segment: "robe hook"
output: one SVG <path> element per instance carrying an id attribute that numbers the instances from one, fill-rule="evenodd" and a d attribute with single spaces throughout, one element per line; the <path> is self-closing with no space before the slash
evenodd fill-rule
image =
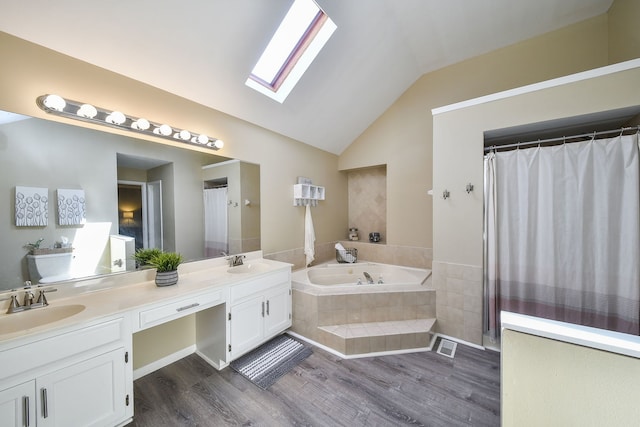
<path id="1" fill-rule="evenodd" d="M 470 194 L 474 189 L 474 185 L 470 183 L 469 182 L 466 186 L 466 190 L 467 194 Z"/>

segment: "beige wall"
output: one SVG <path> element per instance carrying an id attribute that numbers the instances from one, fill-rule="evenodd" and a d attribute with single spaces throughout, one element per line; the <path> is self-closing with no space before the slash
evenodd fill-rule
<path id="1" fill-rule="evenodd" d="M 387 164 L 387 244 L 432 248 L 433 236 L 432 215 L 433 199 L 426 193 L 432 186 L 433 145 L 431 109 L 437 107 L 515 87 L 602 66 L 607 64 L 607 16 L 604 15 L 426 74 L 419 79 L 380 117 L 340 155 L 339 168 L 343 170 Z M 464 187 L 449 189 L 458 199 Z M 448 168 L 458 172 L 463 170 L 458 164 L 448 164 Z"/>
<path id="2" fill-rule="evenodd" d="M 297 176 L 305 176 L 326 188 L 327 198 L 313 210 L 317 245 L 343 239 L 348 228 L 346 175 L 337 171 L 387 164 L 387 241 L 389 245 L 431 249 L 439 240 L 432 224 L 439 224 L 432 214 L 434 200 L 425 194 L 433 185 L 432 173 L 433 129 L 430 112 L 432 108 L 515 87 L 605 65 L 609 59 L 608 39 L 609 35 L 608 17 L 603 15 L 539 37 L 480 56 L 423 76 L 338 157 L 157 89 L 4 34 L 0 32 L 0 52 L 3 62 L 0 73 L 0 109 L 41 117 L 46 115 L 35 106 L 35 98 L 45 93 L 55 92 L 71 99 L 84 100 L 106 108 L 117 107 L 128 113 L 219 137 L 227 143 L 219 154 L 261 164 L 262 249 L 267 255 L 295 250 L 302 260 L 304 209 L 292 207 L 292 186 Z M 471 231 L 473 250 L 477 254 L 476 236 L 477 217 L 472 211 L 469 223 L 463 221 L 461 231 Z M 477 203 L 477 192 L 466 200 L 460 197 L 463 188 L 456 183 L 451 202 Z M 441 167 L 459 172 L 464 162 L 446 160 Z M 477 167 L 473 167 L 471 175 L 459 178 L 461 182 L 472 179 L 479 185 L 476 175 Z M 157 356 L 166 355 L 167 350 L 141 347 Z M 453 276 L 476 277 L 477 263 L 470 276 L 456 270 Z M 470 255 L 465 248 L 463 258 L 478 260 L 482 256 Z M 626 8 L 634 0 L 617 0 L 614 7 L 623 2 Z M 477 157 L 481 159 L 481 148 L 475 148 Z M 467 241 L 466 237 L 459 242 L 461 249 Z M 464 216 L 459 208 L 457 216 Z"/>
<path id="3" fill-rule="evenodd" d="M 133 369 L 139 369 L 151 364 L 160 358 L 180 351 L 194 345 L 196 336 L 195 315 L 190 315 L 167 323 L 138 332 L 133 335 Z"/>
<path id="4" fill-rule="evenodd" d="M 388 196 L 387 209 L 387 242 L 392 245 L 433 248 L 433 282 L 438 292 L 438 328 L 439 332 L 482 345 L 482 142 L 484 130 L 507 126 L 508 118 L 513 120 L 511 125 L 527 123 L 535 119 L 528 115 L 530 107 L 475 111 L 464 117 L 447 118 L 447 124 L 435 131 L 430 109 L 607 65 L 611 62 L 640 55 L 640 44 L 634 41 L 638 33 L 630 23 L 640 20 L 637 1 L 616 0 L 609 13 L 423 75 L 381 116 L 339 156 L 339 169 L 344 170 L 386 164 Z M 597 94 L 582 93 L 546 108 L 548 119 L 573 115 L 567 103 L 578 100 L 587 103 Z M 486 119 L 492 122 L 482 129 L 468 124 Z M 468 195 L 464 190 L 468 182 L 474 184 L 476 190 Z M 446 188 L 452 197 L 444 202 L 441 195 Z M 442 142 L 436 146 L 434 141 L 438 132 Z M 434 191 L 433 198 L 425 194 L 432 187 Z M 608 108 L 605 101 L 599 108 Z"/>
<path id="5" fill-rule="evenodd" d="M 502 336 L 501 387 L 502 423 L 503 427 L 550 426 L 635 426 L 640 418 L 640 406 L 637 402 L 640 391 L 640 365 L 639 359 L 504 329 Z"/>
<path id="6" fill-rule="evenodd" d="M 640 2 L 636 0 L 615 0 L 612 5 L 608 13 L 609 23 L 609 63 L 616 63 L 640 57 L 640 32 L 638 29 L 638 21 L 640 18 Z"/>
<path id="7" fill-rule="evenodd" d="M 314 222 L 317 244 L 341 239 L 347 226 L 347 200 L 346 177 L 337 171 L 337 156 L 323 151 L 155 88 L 27 42 L 4 33 L 0 33 L 0 52 L 3 62 L 0 73 L 0 109 L 53 120 L 65 120 L 50 116 L 38 109 L 35 103 L 36 97 L 46 93 L 57 93 L 71 99 L 91 102 L 105 108 L 118 108 L 134 116 L 143 116 L 158 122 L 165 122 L 177 127 L 199 131 L 225 140 L 225 147 L 215 154 L 261 164 L 262 249 L 266 254 L 304 247 L 304 210 L 292 207 L 292 187 L 298 176 L 306 176 L 326 188 L 327 199 L 314 210 Z M 158 143 L 176 145 L 166 140 L 156 139 Z M 73 124 L 86 126 L 78 121 Z"/>
<path id="8" fill-rule="evenodd" d="M 485 131 L 611 110 L 640 104 L 640 68 L 527 93 L 434 115 L 434 194 L 441 195 L 444 189 L 451 189 L 451 199 L 444 200 L 441 196 L 434 199 L 434 256 L 434 285 L 436 289 L 461 295 L 458 299 L 438 300 L 438 321 L 441 332 L 460 337 L 478 344 L 482 344 L 481 329 L 483 242 L 482 238 L 483 228 L 483 148 Z M 466 182 L 472 182 L 478 190 L 469 195 L 464 192 Z M 453 281 L 465 275 L 465 281 L 461 283 Z M 450 275 L 451 271 L 457 271 L 456 275 Z"/>
<path id="9" fill-rule="evenodd" d="M 117 108 L 132 115 L 208 134 L 224 140 L 226 146 L 215 154 L 260 164 L 261 192 L 260 196 L 262 243 L 262 249 L 267 254 L 292 250 L 303 261 L 304 229 L 304 209 L 293 207 L 293 186 L 298 176 L 305 176 L 326 188 L 326 200 L 320 203 L 313 211 L 317 245 L 342 239 L 347 228 L 347 193 L 346 176 L 338 172 L 336 156 L 155 88 L 27 42 L 4 33 L 0 33 L 0 55 L 2 62 L 0 69 L 0 109 L 51 120 L 66 121 L 47 115 L 36 107 L 35 99 L 42 94 L 55 93 L 71 99 L 89 102 L 104 108 Z M 192 323 L 180 323 L 178 328 L 170 324 L 165 332 L 158 332 L 164 339 L 153 341 L 141 341 L 136 347 L 135 357 L 145 361 L 154 360 L 172 353 L 183 338 L 193 336 Z M 175 232 L 176 243 L 189 238 L 189 229 L 183 234 Z M 185 221 L 185 213 L 179 207 L 176 212 L 176 221 Z M 158 144 L 177 145 L 168 141 L 157 139 Z M 176 200 L 176 207 L 184 206 L 183 202 Z M 86 126 L 78 121 L 72 124 Z M 181 197 L 178 190 L 175 198 Z"/>
<path id="10" fill-rule="evenodd" d="M 258 165 L 244 162 L 240 165 L 242 185 L 241 186 L 241 195 L 239 203 L 239 207 L 241 211 L 242 229 L 242 252 L 252 251 L 260 249 L 261 234 L 260 225 L 260 169 Z M 248 199 L 249 204 L 245 204 Z"/>

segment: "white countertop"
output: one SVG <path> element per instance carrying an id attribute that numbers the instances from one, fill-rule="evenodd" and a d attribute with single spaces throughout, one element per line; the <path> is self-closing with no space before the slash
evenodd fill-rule
<path id="1" fill-rule="evenodd" d="M 640 337 L 633 335 L 551 320 L 520 314 L 502 311 L 501 316 L 501 323 L 503 328 L 551 339 L 621 354 L 633 357 L 640 358 Z"/>
<path id="2" fill-rule="evenodd" d="M 47 294 L 49 306 L 32 310 L 46 310 L 50 307 L 75 304 L 80 304 L 86 307 L 83 311 L 67 318 L 31 328 L 8 333 L 2 331 L 3 320 L 15 316 L 30 316 L 29 311 L 19 313 L 5 314 L 6 306 L 0 315 L 0 346 L 4 346 L 39 333 L 48 332 L 73 326 L 80 326 L 103 318 L 128 312 L 165 301 L 169 303 L 180 299 L 243 282 L 280 269 L 290 268 L 291 264 L 261 258 L 261 251 L 248 254 L 245 263 L 258 262 L 268 265 L 268 270 L 255 273 L 235 274 L 229 273 L 227 261 L 222 258 L 182 264 L 179 268 L 179 282 L 175 285 L 160 288 L 154 283 L 155 270 L 149 270 L 110 276 L 86 281 L 57 284 L 59 292 Z M 19 291 L 18 297 L 22 297 L 23 291 Z"/>

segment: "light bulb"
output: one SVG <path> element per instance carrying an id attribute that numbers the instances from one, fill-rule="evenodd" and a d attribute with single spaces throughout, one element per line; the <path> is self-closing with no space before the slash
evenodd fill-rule
<path id="1" fill-rule="evenodd" d="M 121 112 L 117 111 L 114 111 L 106 117 L 105 121 L 112 124 L 121 125 L 126 121 L 126 119 L 125 115 Z"/>
<path id="2" fill-rule="evenodd" d="M 78 110 L 77 115 L 81 117 L 88 118 L 95 118 L 97 114 L 97 110 L 93 105 L 89 104 L 82 104 Z"/>
<path id="3" fill-rule="evenodd" d="M 197 142 L 204 145 L 205 143 L 206 145 L 209 141 L 209 137 L 208 136 L 204 134 L 200 134 L 197 138 Z"/>
<path id="4" fill-rule="evenodd" d="M 216 149 L 220 149 L 223 148 L 224 144 L 224 141 L 220 140 L 221 139 L 216 139 L 213 145 Z"/>
<path id="5" fill-rule="evenodd" d="M 66 105 L 66 101 L 61 97 L 57 95 L 47 95 L 43 102 L 44 106 L 50 109 L 57 111 L 62 112 Z"/>
<path id="6" fill-rule="evenodd" d="M 149 121 L 143 118 L 138 119 L 132 123 L 131 127 L 134 129 L 139 130 L 145 130 L 149 129 L 150 125 Z"/>
<path id="7" fill-rule="evenodd" d="M 191 133 L 187 130 L 181 130 L 178 134 L 177 132 L 178 137 L 183 140 L 187 141 L 190 139 L 191 135 Z"/>
<path id="8" fill-rule="evenodd" d="M 168 125 L 164 124 L 162 125 L 156 129 L 159 132 L 156 132 L 162 135 L 167 136 L 171 135 L 172 131 L 172 128 Z"/>

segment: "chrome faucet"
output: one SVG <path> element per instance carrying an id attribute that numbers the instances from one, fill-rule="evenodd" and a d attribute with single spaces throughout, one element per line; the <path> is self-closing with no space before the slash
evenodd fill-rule
<path id="1" fill-rule="evenodd" d="M 23 305 L 24 309 L 30 309 L 35 297 L 33 293 L 29 288 L 25 292 Z"/>
<path id="2" fill-rule="evenodd" d="M 232 267 L 243 265 L 243 260 L 245 257 L 245 255 L 233 255 L 228 258 L 227 258 L 229 262 L 229 266 Z"/>
<path id="3" fill-rule="evenodd" d="M 363 276 L 364 275 L 366 279 L 368 284 L 374 284 L 374 282 L 371 276 L 368 272 L 363 272 Z"/>
<path id="4" fill-rule="evenodd" d="M 7 310 L 7 314 L 19 312 L 49 306 L 45 293 L 58 291 L 57 289 L 51 288 L 43 289 L 39 289 L 39 293 L 37 301 L 34 301 L 35 297 L 31 289 L 30 282 L 25 282 L 24 295 L 23 305 L 20 305 L 17 295 L 13 294 L 10 297 L 11 301 Z M 2 300 L 10 299 L 8 298 L 3 298 Z"/>

